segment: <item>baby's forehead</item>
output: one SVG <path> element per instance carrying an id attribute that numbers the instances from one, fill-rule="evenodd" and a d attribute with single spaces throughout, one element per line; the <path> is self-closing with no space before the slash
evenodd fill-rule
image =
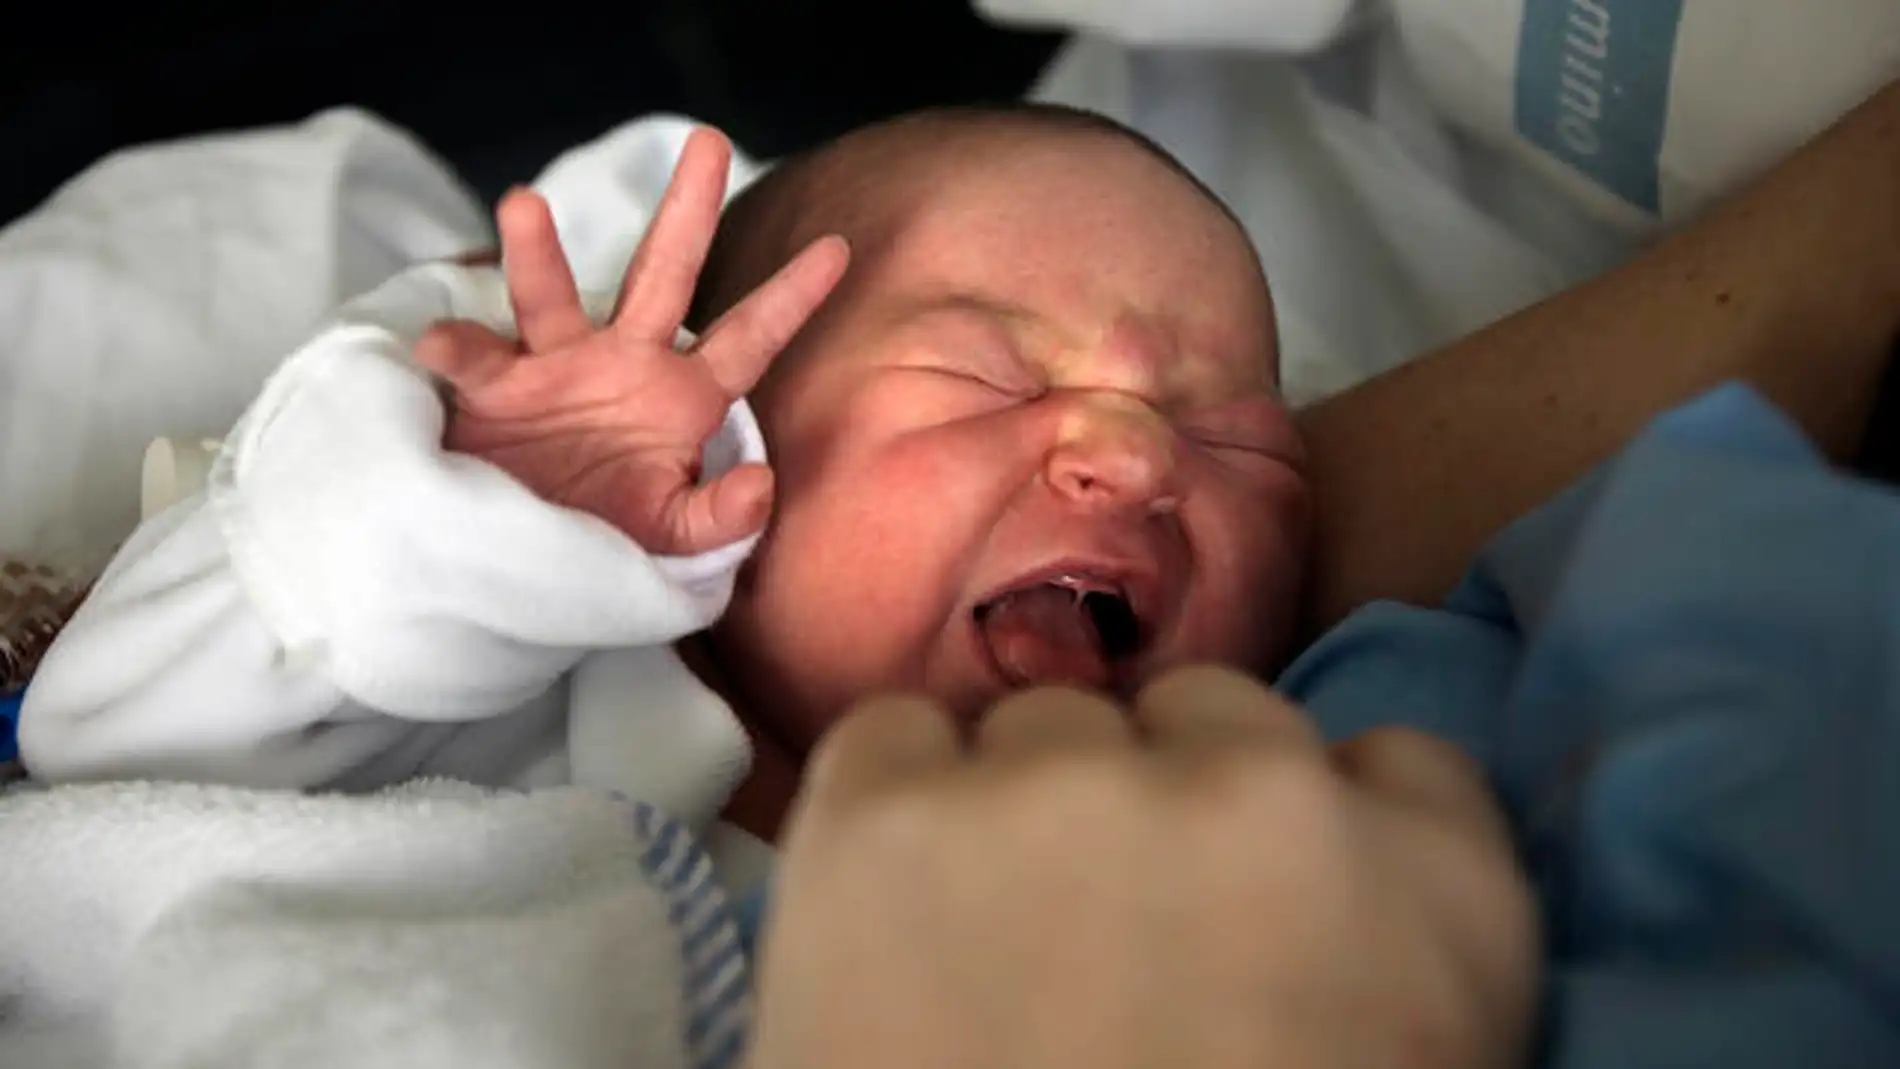
<path id="1" fill-rule="evenodd" d="M 1277 381 L 1275 327 L 1266 282 L 1249 237 L 1218 203 L 1170 164 L 1136 143 L 1091 131 L 982 129 L 960 132 L 961 143 L 938 141 L 919 148 L 915 157 L 845 177 L 830 188 L 852 220 L 855 269 L 868 288 L 902 293 L 905 304 L 928 304 L 943 296 L 972 304 L 1027 306 L 1061 316 L 1064 304 L 1086 304 L 1091 291 L 1170 321 L 1197 340 L 1195 348 L 1252 353 L 1263 359 L 1267 382 Z"/>

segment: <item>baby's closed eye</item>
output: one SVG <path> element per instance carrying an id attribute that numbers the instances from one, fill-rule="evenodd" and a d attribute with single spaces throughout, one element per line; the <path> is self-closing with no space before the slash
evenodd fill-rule
<path id="1" fill-rule="evenodd" d="M 994 390 L 1025 401 L 1035 399 L 1047 393 L 1047 384 L 1028 370 L 1020 361 L 979 357 L 965 360 L 961 367 L 952 368 L 952 373 L 961 375 Z"/>
<path id="2" fill-rule="evenodd" d="M 1048 381 L 1014 353 L 988 346 L 945 346 L 933 347 L 906 364 L 910 368 L 956 379 L 1019 401 L 1034 400 L 1048 392 Z"/>
<path id="3" fill-rule="evenodd" d="M 1264 462 L 1282 468 L 1290 466 L 1296 469 L 1303 467 L 1304 451 L 1293 423 L 1278 399 L 1262 396 L 1245 398 L 1186 415 L 1179 420 L 1180 433 L 1198 446 L 1229 461 L 1249 464 Z"/>

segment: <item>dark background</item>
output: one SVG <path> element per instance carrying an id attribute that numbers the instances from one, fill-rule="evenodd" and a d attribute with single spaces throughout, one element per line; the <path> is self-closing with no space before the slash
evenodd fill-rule
<path id="1" fill-rule="evenodd" d="M 0 221 L 29 209 L 64 180 L 115 147 L 165 138 L 298 120 L 332 105 L 359 105 L 417 133 L 488 198 L 533 175 L 557 153 L 643 112 L 668 109 L 717 123 L 754 155 L 776 156 L 871 119 L 923 105 L 1019 96 L 1058 44 L 1055 36 L 999 31 L 979 21 L 965 0 L 643 0 L 599 3 L 551 0 L 481 6 L 478 0 L 336 0 L 253 7 L 198 0 L 120 7 L 55 0 L 6 0 L 8 29 L 0 48 Z"/>

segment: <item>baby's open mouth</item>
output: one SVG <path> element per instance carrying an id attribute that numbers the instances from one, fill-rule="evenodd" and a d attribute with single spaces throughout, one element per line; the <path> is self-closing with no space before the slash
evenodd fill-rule
<path id="1" fill-rule="evenodd" d="M 977 629 L 999 674 L 1012 686 L 1065 682 L 1111 690 L 1144 646 L 1143 623 L 1130 598 L 1118 584 L 1087 575 L 1067 574 L 1013 588 L 978 605 L 972 613 Z"/>

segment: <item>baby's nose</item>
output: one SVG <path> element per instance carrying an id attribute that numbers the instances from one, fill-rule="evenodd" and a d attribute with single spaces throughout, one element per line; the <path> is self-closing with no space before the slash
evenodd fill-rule
<path id="1" fill-rule="evenodd" d="M 1065 413 L 1045 466 L 1045 479 L 1058 496 L 1075 507 L 1097 510 L 1137 509 L 1152 513 L 1173 512 L 1180 502 L 1175 480 L 1173 428 L 1152 408 L 1132 396 L 1105 391 L 1076 397 L 1072 411 Z"/>

